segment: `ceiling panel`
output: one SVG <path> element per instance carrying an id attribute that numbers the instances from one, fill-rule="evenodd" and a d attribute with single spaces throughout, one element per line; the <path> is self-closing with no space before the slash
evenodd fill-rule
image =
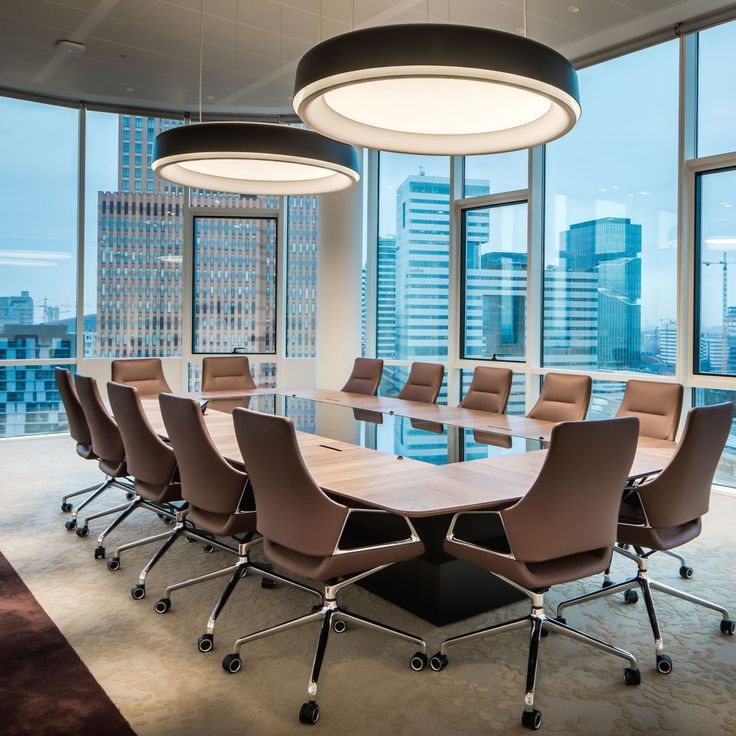
<path id="1" fill-rule="evenodd" d="M 522 26 L 522 0 L 260 0 L 0 0 L 0 86 L 108 103 L 118 101 L 156 108 L 195 109 L 198 100 L 200 3 L 204 3 L 204 103 L 210 112 L 291 112 L 290 98 L 296 62 L 319 39 L 346 32 L 352 27 L 426 21 L 464 23 L 515 32 Z M 528 0 L 528 36 L 577 58 L 719 8 L 734 5 L 724 0 Z M 83 57 L 58 53 L 56 43 L 62 37 L 85 43 L 88 48 Z M 570 5 L 580 9 L 570 13 Z"/>

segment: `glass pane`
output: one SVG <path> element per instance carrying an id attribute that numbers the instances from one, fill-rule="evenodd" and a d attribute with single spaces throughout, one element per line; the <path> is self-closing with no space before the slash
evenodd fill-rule
<path id="1" fill-rule="evenodd" d="M 0 366 L 0 437 L 8 437 L 67 431 L 68 427 L 63 405 L 55 384 L 54 365 L 24 365 Z M 61 365 L 73 372 L 76 368 L 72 365 Z"/>
<path id="2" fill-rule="evenodd" d="M 734 85 L 733 69 L 736 64 L 736 20 L 698 33 L 698 127 L 697 154 L 702 157 L 736 151 L 736 127 L 732 124 L 736 116 L 736 89 Z"/>
<path id="3" fill-rule="evenodd" d="M 677 278 L 678 45 L 675 40 L 585 69 L 579 73 L 584 114 L 572 133 L 547 146 L 546 184 L 543 363 L 547 366 L 674 374 L 674 354 L 666 352 L 659 333 L 675 329 Z M 646 115 L 631 114 L 645 109 Z"/>
<path id="4" fill-rule="evenodd" d="M 699 337 L 696 364 L 696 372 L 726 375 L 736 374 L 736 274 L 736 169 L 732 169 L 699 175 L 697 191 L 698 221 L 696 272 L 698 303 L 696 313 L 697 333 Z"/>
<path id="5" fill-rule="evenodd" d="M 54 357 L 68 358 L 75 356 L 76 330 L 78 144 L 79 112 L 73 109 L 5 98 L 0 98 L 0 268 L 0 357 L 26 359 Z"/>
<path id="6" fill-rule="evenodd" d="M 500 360 L 523 360 L 525 356 L 526 296 L 527 280 L 527 203 L 521 203 L 463 211 L 463 358 L 496 358 Z"/>
<path id="7" fill-rule="evenodd" d="M 178 120 L 89 112 L 86 119 L 84 353 L 86 357 L 112 358 L 119 357 L 180 356 L 181 350 L 183 189 L 155 176 L 150 168 L 154 139 L 159 132 L 184 123 Z"/>
<path id="8" fill-rule="evenodd" d="M 193 353 L 231 353 L 237 347 L 251 353 L 274 353 L 276 338 L 276 276 L 277 218 L 204 216 L 194 217 L 193 288 Z"/>
<path id="9" fill-rule="evenodd" d="M 736 417 L 735 417 L 715 476 L 714 483 L 736 488 Z M 705 406 L 729 401 L 736 402 L 736 391 L 729 391 L 717 389 L 694 389 L 693 394 L 693 402 L 695 406 Z"/>
<path id="10" fill-rule="evenodd" d="M 318 198 L 310 195 L 304 196 L 291 196 L 287 198 L 287 288 L 286 357 L 303 358 L 314 358 L 316 354 L 316 300 L 318 255 L 317 238 Z"/>
<path id="11" fill-rule="evenodd" d="M 626 382 L 594 380 L 592 386 L 591 398 L 587 415 L 587 420 L 602 419 L 607 419 L 615 416 L 622 401 L 626 386 Z"/>
<path id="12" fill-rule="evenodd" d="M 470 197 L 526 189 L 528 185 L 528 150 L 522 150 L 505 153 L 465 157 L 463 196 Z"/>
<path id="13" fill-rule="evenodd" d="M 416 360 L 446 358 L 447 352 L 449 266 L 449 158 L 381 153 L 379 161 L 379 208 L 377 346 L 378 357 Z"/>
<path id="14" fill-rule="evenodd" d="M 514 373 L 512 379 L 512 384 L 506 411 L 507 414 L 522 416 L 526 414 L 525 400 L 526 380 L 525 375 L 521 373 Z M 473 371 L 469 369 L 463 369 L 461 372 L 461 398 L 465 396 L 471 384 L 473 375 Z"/>

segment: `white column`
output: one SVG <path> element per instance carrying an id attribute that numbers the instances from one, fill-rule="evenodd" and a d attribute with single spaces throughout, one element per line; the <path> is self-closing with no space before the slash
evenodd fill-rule
<path id="1" fill-rule="evenodd" d="M 347 379 L 355 358 L 361 355 L 361 280 L 362 258 L 362 181 L 346 191 L 320 196 L 318 218 L 318 260 L 316 346 L 316 386 L 320 388 L 339 389 Z"/>

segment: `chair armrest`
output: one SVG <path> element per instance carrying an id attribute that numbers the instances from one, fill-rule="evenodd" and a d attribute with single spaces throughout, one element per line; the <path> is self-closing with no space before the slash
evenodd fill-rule
<path id="1" fill-rule="evenodd" d="M 500 552 L 476 543 L 456 537 L 454 533 L 455 527 L 459 519 L 464 516 L 495 515 L 500 521 L 509 549 L 511 549 L 505 523 L 502 514 L 502 509 L 492 510 L 484 509 L 483 510 L 460 512 L 454 515 L 446 534 L 446 540 L 457 544 L 485 551 L 489 551 L 494 553 L 512 559 L 516 559 L 512 550 L 508 553 Z"/>
<path id="2" fill-rule="evenodd" d="M 349 508 L 332 555 L 336 556 L 387 548 L 420 541 L 418 533 L 408 517 L 400 515 L 381 509 L 369 509 Z M 403 520 L 407 527 L 409 536 L 405 538 L 393 541 L 371 545 L 343 549 L 340 546 L 349 519 L 358 514 L 382 515 L 385 517 L 391 517 Z"/>

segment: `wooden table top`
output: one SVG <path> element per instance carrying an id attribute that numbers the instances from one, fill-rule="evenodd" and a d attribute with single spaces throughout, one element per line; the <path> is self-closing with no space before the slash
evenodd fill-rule
<path id="1" fill-rule="evenodd" d="M 482 508 L 517 499 L 525 495 L 536 479 L 546 456 L 546 450 L 531 451 L 438 466 L 298 431 L 297 438 L 306 466 L 320 487 L 337 496 L 371 506 L 410 516 L 428 516 Z M 444 423 L 462 423 L 479 420 L 476 415 L 483 415 L 483 423 L 476 425 L 500 432 L 510 431 L 514 421 L 525 417 L 508 417 L 477 411 L 403 401 L 386 397 L 374 397 L 313 389 L 288 390 L 258 389 L 247 393 L 294 395 L 352 407 L 399 414 Z M 235 436 L 231 414 L 209 410 L 204 416 L 206 425 L 218 450 L 231 462 L 243 463 Z M 676 445 L 670 442 L 646 440 L 640 443 L 631 471 L 632 478 L 655 474 L 667 464 Z M 155 430 L 166 437 L 158 400 L 144 400 L 144 409 Z M 242 398 L 246 393 L 201 393 L 188 395 L 194 398 Z M 554 423 L 526 420 L 531 431 L 549 432 Z M 488 423 L 502 417 L 513 420 L 503 428 Z M 450 421 L 449 416 L 456 416 L 456 422 Z"/>

